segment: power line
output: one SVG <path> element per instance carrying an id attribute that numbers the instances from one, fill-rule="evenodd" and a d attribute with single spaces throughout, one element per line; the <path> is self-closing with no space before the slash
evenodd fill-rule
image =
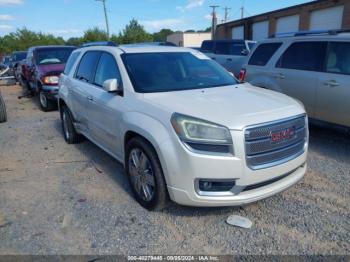
<path id="1" fill-rule="evenodd" d="M 103 4 L 104 13 L 106 25 L 108 39 L 109 37 L 109 25 L 107 13 L 106 4 L 106 0 L 96 0 L 94 1 L 102 2 Z"/>

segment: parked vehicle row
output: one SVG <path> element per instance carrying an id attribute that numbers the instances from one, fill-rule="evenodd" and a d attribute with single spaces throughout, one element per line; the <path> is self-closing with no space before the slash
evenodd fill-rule
<path id="1" fill-rule="evenodd" d="M 245 204 L 265 198 L 287 189 L 302 179 L 306 171 L 306 158 L 308 147 L 308 128 L 307 117 L 301 103 L 285 95 L 255 87 L 247 83 L 240 83 L 227 71 L 205 55 L 192 49 L 161 46 L 93 46 L 76 49 L 72 52 L 59 82 L 58 99 L 64 137 L 68 144 L 78 143 L 86 137 L 118 160 L 123 163 L 136 199 L 144 207 L 150 209 L 160 209 L 167 204 L 168 198 L 180 204 L 195 206 L 224 206 Z"/>
<path id="2" fill-rule="evenodd" d="M 309 117 L 315 119 L 331 123 L 350 127 L 350 87 L 350 32 L 341 31 L 336 31 L 301 33 L 290 36 L 268 39 L 260 42 L 249 56 L 246 64 L 241 71 L 240 78 L 241 81 L 247 81 L 254 85 L 286 94 L 299 100 L 304 104 Z"/>

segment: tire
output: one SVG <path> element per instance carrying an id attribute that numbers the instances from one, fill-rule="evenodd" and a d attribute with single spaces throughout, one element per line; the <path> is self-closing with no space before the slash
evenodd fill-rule
<path id="1" fill-rule="evenodd" d="M 63 135 L 65 140 L 68 144 L 76 144 L 81 143 L 84 139 L 84 137 L 76 132 L 73 122 L 73 118 L 71 113 L 67 106 L 63 105 L 61 111 L 61 118 Z"/>
<path id="2" fill-rule="evenodd" d="M 128 177 L 130 186 L 136 199 L 140 205 L 149 210 L 162 210 L 168 205 L 169 199 L 166 185 L 161 165 L 156 152 L 150 143 L 140 137 L 135 137 L 128 142 L 126 146 L 125 169 Z"/>
<path id="3" fill-rule="evenodd" d="M 0 123 L 6 122 L 7 120 L 7 115 L 5 103 L 1 95 L 1 92 L 0 94 Z"/>
<path id="4" fill-rule="evenodd" d="M 57 102 L 48 98 L 46 94 L 41 89 L 39 93 L 39 98 L 40 106 L 42 110 L 42 111 L 47 112 L 52 111 L 57 109 Z"/>

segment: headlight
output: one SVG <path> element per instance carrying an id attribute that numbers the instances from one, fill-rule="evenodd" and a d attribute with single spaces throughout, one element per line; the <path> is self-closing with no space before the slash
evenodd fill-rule
<path id="1" fill-rule="evenodd" d="M 46 84 L 58 84 L 59 78 L 58 76 L 47 76 L 43 78 L 43 83 Z"/>
<path id="2" fill-rule="evenodd" d="M 231 135 L 229 129 L 223 126 L 216 124 L 203 120 L 188 116 L 176 113 L 172 115 L 171 121 L 172 125 L 175 131 L 181 140 L 193 149 L 200 151 L 212 152 L 219 153 L 233 153 L 232 146 L 232 140 Z"/>

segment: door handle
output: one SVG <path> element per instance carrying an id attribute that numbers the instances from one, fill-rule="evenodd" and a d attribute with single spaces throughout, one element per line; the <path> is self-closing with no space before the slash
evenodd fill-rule
<path id="1" fill-rule="evenodd" d="M 331 80 L 324 83 L 325 86 L 334 87 L 339 86 L 339 83 L 335 80 Z"/>
<path id="2" fill-rule="evenodd" d="M 93 97 L 91 96 L 87 96 L 87 100 L 89 101 L 93 101 Z"/>
<path id="3" fill-rule="evenodd" d="M 227 58 L 227 62 L 228 61 L 232 62 L 233 61 L 232 58 Z"/>
<path id="4" fill-rule="evenodd" d="M 274 77 L 277 79 L 285 79 L 285 75 L 281 73 L 278 74 Z"/>

